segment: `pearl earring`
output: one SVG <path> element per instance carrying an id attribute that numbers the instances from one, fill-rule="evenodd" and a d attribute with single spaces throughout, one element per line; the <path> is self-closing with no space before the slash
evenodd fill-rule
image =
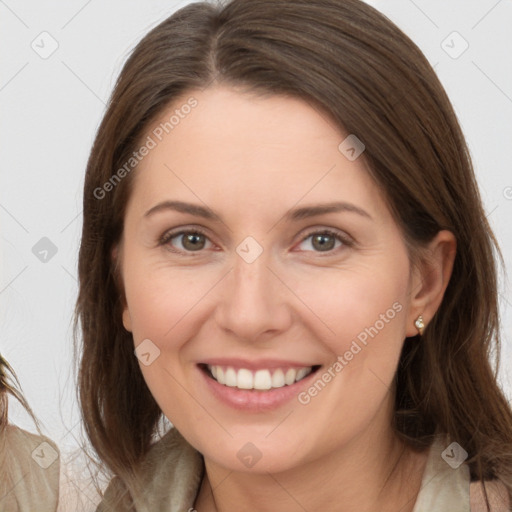
<path id="1" fill-rule="evenodd" d="M 423 335 L 424 330 L 425 326 L 423 319 L 423 318 L 420 314 L 416 320 L 415 323 L 415 327 L 417 328 L 420 335 Z"/>

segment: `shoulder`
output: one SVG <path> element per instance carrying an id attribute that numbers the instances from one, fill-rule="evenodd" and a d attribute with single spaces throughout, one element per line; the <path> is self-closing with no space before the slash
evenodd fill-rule
<path id="1" fill-rule="evenodd" d="M 485 487 L 488 496 L 491 512 L 510 512 L 511 506 L 508 491 L 504 484 L 498 480 L 485 481 Z M 470 482 L 470 500 L 471 512 L 488 512 L 485 499 L 484 487 L 481 481 Z"/>
<path id="2" fill-rule="evenodd" d="M 182 436 L 174 427 L 164 436 L 152 445 L 145 458 L 135 472 L 138 486 L 143 491 L 137 492 L 133 489 L 128 489 L 125 482 L 116 476 L 111 481 L 97 510 L 99 512 L 114 510 L 118 512 L 132 510 L 133 503 L 136 510 L 171 510 L 171 505 L 177 510 L 189 510 L 199 488 L 204 470 L 202 457 Z"/>
<path id="3" fill-rule="evenodd" d="M 42 468 L 47 474 L 52 475 L 59 470 L 60 462 L 59 460 L 60 454 L 58 447 L 52 440 L 45 436 L 31 433 L 13 425 L 7 425 L 3 433 L 4 437 L 3 444 L 4 455 L 10 466 L 20 466 L 25 468 L 30 474 Z"/>
<path id="4" fill-rule="evenodd" d="M 45 436 L 34 434 L 12 425 L 7 425 L 4 434 L 3 446 L 5 461 L 11 469 L 18 468 L 31 475 L 38 474 L 42 469 L 44 473 L 49 478 L 54 478 L 59 471 L 60 467 L 60 453 L 58 447 L 52 440 Z"/>
<path id="5" fill-rule="evenodd" d="M 27 453 L 31 453 L 35 448 L 42 447 L 43 449 L 47 446 L 50 447 L 52 452 L 58 456 L 58 449 L 55 443 L 50 439 L 44 436 L 32 433 L 13 425 L 7 425 L 5 431 L 7 447 L 10 451 L 19 451 Z"/>
<path id="6" fill-rule="evenodd" d="M 0 491 L 5 487 L 9 488 L 8 493 L 2 499 L 2 505 L 6 506 L 6 510 L 56 510 L 59 490 L 60 454 L 56 444 L 47 437 L 31 433 L 12 425 L 7 425 L 1 434 L 1 438 Z"/>

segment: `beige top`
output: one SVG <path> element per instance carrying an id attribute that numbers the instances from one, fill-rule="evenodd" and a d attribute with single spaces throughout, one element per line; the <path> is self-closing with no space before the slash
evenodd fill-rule
<path id="1" fill-rule="evenodd" d="M 204 473 L 204 464 L 202 456 L 173 428 L 158 442 L 151 448 L 142 471 L 142 492 L 135 502 L 136 512 L 188 512 L 192 510 Z M 484 512 L 485 508 L 479 483 L 470 483 L 469 468 L 464 463 L 453 469 L 456 464 L 446 456 L 442 457 L 443 452 L 450 445 L 444 436 L 438 435 L 430 448 L 419 494 L 413 512 Z M 126 491 L 117 479 L 112 479 L 97 512 L 121 512 L 131 510 Z M 504 485 L 492 482 L 486 483 L 486 487 L 491 495 L 492 512 L 510 512 L 508 498 Z M 453 452 L 447 453 L 453 459 Z M 451 466 L 444 460 L 450 460 Z"/>
<path id="2" fill-rule="evenodd" d="M 57 511 L 60 466 L 59 451 L 55 444 L 47 438 L 33 434 L 14 426 L 8 425 L 0 436 L 0 512 L 53 512 Z"/>

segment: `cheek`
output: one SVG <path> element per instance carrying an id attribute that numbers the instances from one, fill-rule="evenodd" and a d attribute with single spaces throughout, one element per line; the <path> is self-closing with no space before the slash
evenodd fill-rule
<path id="1" fill-rule="evenodd" d="M 126 269 L 125 287 L 128 306 L 132 323 L 132 329 L 135 343 L 146 338 L 157 340 L 167 348 L 172 348 L 179 338 L 176 334 L 186 323 L 187 315 L 191 313 L 200 300 L 205 297 L 213 282 L 211 274 L 204 275 L 189 270 L 166 268 L 160 265 L 155 266 L 145 265 L 130 268 L 128 265 Z"/>
<path id="2" fill-rule="evenodd" d="M 320 430 L 325 425 L 332 425 L 325 437 L 327 445 L 334 438 L 348 436 L 370 424 L 377 412 L 385 402 L 391 388 L 405 337 L 408 298 L 408 258 L 396 253 L 396 258 L 388 260 L 381 258 L 371 264 L 329 274 L 325 279 L 311 280 L 308 286 L 304 282 L 302 292 L 308 299 L 308 305 L 334 333 L 324 328 L 316 331 L 319 338 L 332 355 L 332 363 L 322 370 L 310 387 L 298 397 L 300 402 L 309 413 L 309 420 L 315 423 Z M 341 433 L 338 425 L 344 425 Z M 352 411 L 348 417 L 346 411 Z"/>
<path id="3" fill-rule="evenodd" d="M 398 260 L 394 263 L 379 261 L 374 264 L 356 267 L 350 269 L 328 270 L 321 269 L 319 273 L 306 279 L 296 279 L 296 295 L 303 298 L 313 315 L 309 315 L 312 319 L 310 323 L 317 335 L 333 354 L 340 355 L 351 349 L 353 343 L 356 339 L 361 346 L 368 346 L 370 340 L 380 338 L 379 351 L 398 350 L 405 336 L 405 320 L 408 301 L 408 260 Z"/>
<path id="4" fill-rule="evenodd" d="M 160 408 L 176 427 L 189 431 L 189 423 L 193 423 L 201 420 L 200 412 L 189 395 L 191 370 L 183 348 L 194 333 L 199 307 L 198 303 L 211 286 L 212 277 L 195 275 L 191 272 L 169 268 L 165 268 L 161 265 L 132 265 L 127 261 L 126 270 L 125 289 L 132 325 L 133 340 L 135 347 L 149 339 L 156 347 L 150 349 L 152 359 L 149 365 L 139 363 L 145 381 Z"/>
<path id="5" fill-rule="evenodd" d="M 372 419 L 386 399 L 391 388 L 405 336 L 407 311 L 409 296 L 408 258 L 396 251 L 393 258 L 388 260 L 381 258 L 370 265 L 339 273 L 335 280 L 332 275 L 324 284 L 329 285 L 329 292 L 318 284 L 315 288 L 310 287 L 309 300 L 312 308 L 334 332 L 321 339 L 333 354 L 332 364 L 321 370 L 317 380 L 299 398 L 299 402 L 304 405 L 319 428 L 323 424 L 332 425 L 332 432 L 325 437 L 343 435 L 337 430 L 342 423 L 344 435 L 350 435 L 371 423 Z"/>

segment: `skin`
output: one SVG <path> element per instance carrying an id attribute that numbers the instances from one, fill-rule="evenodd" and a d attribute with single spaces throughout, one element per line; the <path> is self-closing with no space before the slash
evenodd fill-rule
<path id="1" fill-rule="evenodd" d="M 135 347 L 148 338 L 161 352 L 149 366 L 140 365 L 146 382 L 165 415 L 205 459 L 206 474 L 194 507 L 200 512 L 238 510 L 293 512 L 307 510 L 343 511 L 412 510 L 419 488 L 427 454 L 412 453 L 398 441 L 390 426 L 394 396 L 393 381 L 402 345 L 418 332 L 413 322 L 421 313 L 427 325 L 440 304 L 451 273 L 455 251 L 454 235 L 442 230 L 425 250 L 423 264 L 412 267 L 402 234 L 381 193 L 365 169 L 363 157 L 350 162 L 337 148 L 347 136 L 324 114 L 300 99 L 278 96 L 259 98 L 230 87 L 219 85 L 184 95 L 154 125 L 164 121 L 192 95 L 199 103 L 139 164 L 126 212 L 123 237 L 113 256 L 119 259 L 125 291 L 124 327 L 133 334 Z M 225 357 L 286 359 L 321 365 L 320 374 L 349 349 L 353 340 L 397 302 L 402 308 L 306 406 L 293 399 L 273 412 L 242 412 L 220 402 L 209 391 L 196 364 L 210 357 Z M 284 218 L 290 208 L 344 201 L 365 211 L 369 217 L 348 211 L 323 214 L 295 221 Z M 152 207 L 166 200 L 180 200 L 209 208 L 222 217 L 222 223 L 169 209 L 145 216 Z M 248 235 L 263 247 L 262 255 L 249 264 L 235 250 Z M 236 455 L 247 442 L 252 442 L 263 456 L 252 468 L 245 467 Z M 310 235 L 326 229 L 337 231 L 348 243 L 328 237 L 331 249 L 323 251 Z M 178 234 L 180 229 L 193 231 L 201 226 L 208 236 L 199 238 L 199 251 Z M 173 229 L 177 235 L 159 246 L 160 237 Z M 397 462 L 396 469 L 385 487 L 384 483 Z"/>

